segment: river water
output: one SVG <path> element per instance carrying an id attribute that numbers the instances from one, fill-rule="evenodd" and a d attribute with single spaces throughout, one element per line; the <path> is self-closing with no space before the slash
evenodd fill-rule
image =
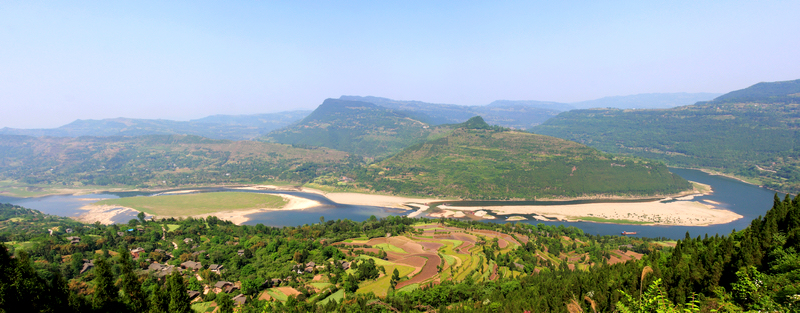
<path id="1" fill-rule="evenodd" d="M 731 223 L 708 226 L 656 226 L 608 224 L 585 222 L 535 221 L 537 220 L 518 221 L 524 223 L 572 226 L 582 229 L 586 234 L 615 235 L 623 231 L 635 231 L 639 236 L 655 238 L 660 237 L 682 239 L 688 231 L 692 237 L 707 235 L 711 236 L 728 234 L 732 231 L 746 228 L 752 219 L 764 214 L 772 205 L 775 192 L 725 177 L 711 175 L 695 170 L 670 168 L 672 172 L 688 180 L 711 185 L 713 190 L 712 194 L 694 198 L 698 200 L 705 199 L 721 203 L 719 207 L 733 211 L 745 217 Z M 255 191 L 220 188 L 206 188 L 201 192 L 223 191 L 274 193 L 283 193 L 318 201 L 323 205 L 317 207 L 303 210 L 262 212 L 249 215 L 250 220 L 244 224 L 250 225 L 263 224 L 269 226 L 295 226 L 318 223 L 321 216 L 327 220 L 344 219 L 363 221 L 373 215 L 379 218 L 391 215 L 405 215 L 412 212 L 374 206 L 347 205 L 335 203 L 321 195 L 312 193 L 277 191 Z M 48 214 L 72 217 L 79 215 L 83 212 L 78 208 L 101 199 L 135 196 L 150 196 L 154 193 L 105 193 L 79 196 L 71 195 L 63 195 L 34 198 L 17 198 L 0 196 L 0 203 L 10 203 L 41 211 Z M 135 217 L 135 212 L 115 217 L 113 221 L 117 223 L 124 223 Z M 500 219 L 491 222 L 503 223 Z"/>

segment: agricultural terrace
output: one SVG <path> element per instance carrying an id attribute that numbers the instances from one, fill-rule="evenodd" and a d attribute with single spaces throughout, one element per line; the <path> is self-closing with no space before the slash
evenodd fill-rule
<path id="1" fill-rule="evenodd" d="M 357 264 L 369 260 L 382 269 L 377 279 L 360 282 L 356 293 L 373 293 L 378 296 L 385 296 L 391 292 L 394 283 L 394 292 L 409 292 L 427 285 L 440 283 L 444 281 L 467 281 L 480 282 L 494 280 L 503 277 L 516 277 L 538 272 L 552 266 L 566 266 L 571 269 L 586 269 L 594 263 L 588 252 L 576 253 L 574 249 L 557 249 L 553 243 L 531 242 L 528 236 L 518 233 L 508 234 L 492 230 L 474 229 L 467 229 L 439 224 L 414 225 L 414 231 L 400 235 L 375 238 L 356 238 L 334 243 L 347 257 L 354 257 Z M 603 255 L 608 263 L 624 262 L 633 259 L 640 259 L 642 255 L 632 251 L 614 250 Z M 555 239 L 560 247 L 585 247 L 589 244 L 564 236 Z M 517 249 L 527 250 L 531 249 L 537 260 L 524 260 L 516 254 Z M 396 281 L 392 278 L 395 268 L 400 276 Z M 356 273 L 353 268 L 346 273 Z M 521 255 L 532 255 L 529 253 L 519 253 Z"/>

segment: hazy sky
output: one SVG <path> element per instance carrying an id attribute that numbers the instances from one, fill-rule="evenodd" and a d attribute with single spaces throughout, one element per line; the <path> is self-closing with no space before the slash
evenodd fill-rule
<path id="1" fill-rule="evenodd" d="M 0 1 L 0 127 L 32 128 L 61 126 L 74 120 L 118 117 L 175 119 L 184 120 L 215 114 L 248 114 L 314 108 L 325 99 L 345 95 L 370 95 L 406 100 L 473 105 L 487 104 L 497 99 L 573 102 L 609 96 L 659 92 L 727 92 L 761 82 L 800 79 L 800 1 L 639 1 L 604 3 L 600 1 L 482 1 L 365 1 L 277 2 L 123 1 Z"/>

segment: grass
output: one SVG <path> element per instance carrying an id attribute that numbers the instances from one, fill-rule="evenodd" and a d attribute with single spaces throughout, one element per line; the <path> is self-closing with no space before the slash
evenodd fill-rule
<path id="1" fill-rule="evenodd" d="M 418 284 L 410 284 L 412 285 L 408 285 L 396 291 L 399 293 L 400 292 L 411 292 L 415 290 L 420 288 L 420 285 Z"/>
<path id="2" fill-rule="evenodd" d="M 10 241 L 8 242 L 4 242 L 4 244 L 8 246 L 12 246 L 16 249 L 23 249 L 27 250 L 33 247 L 34 243 L 30 241 L 19 242 L 15 241 Z"/>
<path id="3" fill-rule="evenodd" d="M 195 312 L 199 312 L 203 313 L 204 312 L 211 312 L 215 309 L 211 305 L 215 302 L 208 301 L 210 302 L 198 302 L 191 305 L 192 310 Z"/>
<path id="4" fill-rule="evenodd" d="M 280 291 L 276 289 L 272 288 L 268 289 L 265 291 L 272 297 L 282 302 L 284 302 L 288 300 L 288 296 Z"/>
<path id="5" fill-rule="evenodd" d="M 381 243 L 383 244 L 378 244 L 374 246 L 388 252 L 405 253 L 407 252 L 404 250 L 394 245 L 387 243 Z"/>
<path id="6" fill-rule="evenodd" d="M 362 285 L 356 292 L 358 294 L 371 292 L 378 296 L 386 296 L 390 286 L 391 276 L 394 270 L 397 269 L 401 278 L 410 274 L 414 271 L 414 267 L 396 264 L 384 260 L 385 264 L 379 264 L 384 266 L 387 274 L 374 281 Z"/>
<path id="7" fill-rule="evenodd" d="M 321 282 L 317 282 L 315 283 L 311 283 L 309 284 L 320 290 L 324 289 L 324 288 L 329 286 L 333 284 L 329 283 Z"/>
<path id="8" fill-rule="evenodd" d="M 648 222 L 636 221 L 621 219 L 608 219 L 597 217 L 592 217 L 588 216 L 590 217 L 579 217 L 578 219 L 582 221 L 594 222 L 605 223 L 624 224 L 635 225 L 639 225 L 652 224 L 652 222 Z"/>
<path id="9" fill-rule="evenodd" d="M 332 300 L 336 300 L 337 302 L 341 302 L 344 297 L 344 291 L 345 290 L 341 289 L 326 298 L 318 302 L 319 305 L 324 305 L 328 303 L 328 302 Z"/>
<path id="10" fill-rule="evenodd" d="M 181 225 L 173 224 L 167 224 L 167 231 L 169 231 L 170 232 L 175 230 L 179 228 L 180 226 Z"/>
<path id="11" fill-rule="evenodd" d="M 114 205 L 126 207 L 158 216 L 177 216 L 196 215 L 224 211 L 269 208 L 280 208 L 286 204 L 286 200 L 279 196 L 255 193 L 237 192 L 212 192 L 206 193 L 156 196 L 152 197 L 133 197 L 103 200 L 93 203 L 97 205 Z"/>

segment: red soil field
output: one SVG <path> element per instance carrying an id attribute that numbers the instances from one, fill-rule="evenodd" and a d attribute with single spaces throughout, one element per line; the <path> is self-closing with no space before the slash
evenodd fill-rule
<path id="1" fill-rule="evenodd" d="M 441 263 L 441 259 L 438 255 L 434 254 L 418 254 L 414 256 L 423 256 L 428 258 L 427 262 L 420 273 L 408 280 L 398 283 L 395 289 L 399 289 L 405 286 L 417 283 L 420 283 L 433 277 L 438 274 L 437 266 Z"/>
<path id="2" fill-rule="evenodd" d="M 301 293 L 292 287 L 284 286 L 286 287 L 279 287 L 275 288 L 288 296 L 297 295 L 301 294 Z"/>

